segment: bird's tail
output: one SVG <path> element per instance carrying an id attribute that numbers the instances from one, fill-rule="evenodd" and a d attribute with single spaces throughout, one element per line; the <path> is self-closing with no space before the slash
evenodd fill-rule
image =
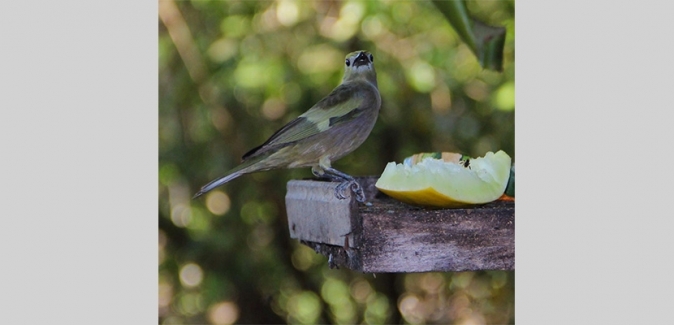
<path id="1" fill-rule="evenodd" d="M 263 157 L 256 157 L 256 159 L 252 159 L 245 162 L 229 171 L 224 175 L 210 182 L 202 187 L 193 197 L 193 199 L 197 198 L 206 193 L 244 174 L 253 172 L 261 170 L 259 168 L 255 168 L 257 162 L 261 161 Z"/>
<path id="2" fill-rule="evenodd" d="M 195 199 L 217 187 L 222 185 L 244 174 L 240 171 L 236 171 L 228 174 L 216 179 L 205 185 L 192 197 Z"/>

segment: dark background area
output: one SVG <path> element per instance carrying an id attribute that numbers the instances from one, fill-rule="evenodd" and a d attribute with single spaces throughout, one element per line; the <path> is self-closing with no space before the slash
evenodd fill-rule
<path id="1" fill-rule="evenodd" d="M 514 273 L 501 271 L 397 274 L 363 274 L 343 269 L 329 269 L 325 257 L 289 238 L 284 201 L 287 180 L 311 177 L 310 169 L 280 170 L 246 175 L 194 201 L 190 198 L 203 185 L 238 164 L 241 156 L 330 92 L 342 80 L 344 55 L 357 49 L 373 52 L 382 100 L 381 114 L 368 140 L 357 150 L 333 164 L 335 168 L 355 176 L 379 175 L 388 161 L 401 161 L 416 152 L 451 151 L 481 157 L 488 151 L 503 150 L 514 158 L 514 1 L 468 1 L 469 13 L 488 24 L 507 27 L 503 73 L 482 69 L 474 56 L 431 1 L 164 1 L 159 2 L 159 192 L 158 213 L 159 235 L 159 323 L 166 324 L 295 323 L 419 323 L 498 324 L 514 322 Z"/>

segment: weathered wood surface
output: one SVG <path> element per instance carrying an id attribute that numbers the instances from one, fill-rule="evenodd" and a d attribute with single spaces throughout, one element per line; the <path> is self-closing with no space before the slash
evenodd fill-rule
<path id="1" fill-rule="evenodd" d="M 288 183 L 288 192 L 286 198 L 290 235 L 327 257 L 331 266 L 341 266 L 366 273 L 484 270 L 514 270 L 514 202 L 497 201 L 478 207 L 463 209 L 426 209 L 405 204 L 388 197 L 374 188 L 377 177 L 357 178 L 364 189 L 369 205 L 359 204 L 352 198 L 338 200 L 334 195 L 334 189 L 338 183 L 309 180 L 293 180 Z"/>
<path id="2" fill-rule="evenodd" d="M 300 239 L 334 245 L 342 245 L 345 239 L 344 235 L 350 233 L 357 223 L 358 207 L 356 200 L 351 198 L 351 191 L 346 191 L 349 198 L 342 200 L 337 199 L 334 194 L 334 188 L 338 183 L 333 183 L 317 181 L 290 181 L 287 186 L 286 205 L 287 214 L 294 217 L 288 221 L 291 237 Z"/>

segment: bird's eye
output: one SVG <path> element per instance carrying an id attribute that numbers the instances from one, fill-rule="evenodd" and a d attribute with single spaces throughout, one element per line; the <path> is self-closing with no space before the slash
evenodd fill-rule
<path id="1" fill-rule="evenodd" d="M 372 54 L 371 53 L 369 57 L 370 61 L 370 62 L 374 62 L 374 58 Z"/>
<path id="2" fill-rule="evenodd" d="M 345 61 L 347 67 L 350 66 L 350 60 L 348 59 L 346 59 L 346 63 Z"/>

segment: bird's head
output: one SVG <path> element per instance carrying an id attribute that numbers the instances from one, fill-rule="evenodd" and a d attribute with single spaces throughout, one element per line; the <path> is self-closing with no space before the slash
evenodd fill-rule
<path id="1" fill-rule="evenodd" d="M 366 51 L 356 51 L 348 54 L 345 59 L 345 74 L 342 82 L 360 78 L 364 78 L 371 82 L 376 86 L 376 74 L 373 62 L 374 58 L 372 54 Z"/>

